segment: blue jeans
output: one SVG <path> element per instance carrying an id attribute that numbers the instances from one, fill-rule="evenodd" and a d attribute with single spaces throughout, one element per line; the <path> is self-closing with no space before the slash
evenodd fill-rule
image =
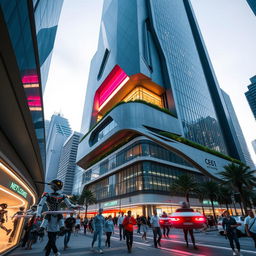
<path id="1" fill-rule="evenodd" d="M 66 247 L 67 246 L 70 239 L 70 238 L 72 231 L 66 231 L 64 239 L 64 247 Z"/>
<path id="2" fill-rule="evenodd" d="M 102 249 L 101 247 L 101 243 L 103 231 L 103 229 L 97 229 L 93 231 L 95 232 L 94 233 L 93 237 L 92 246 L 93 247 L 95 242 L 97 239 L 98 237 L 98 249 Z"/>

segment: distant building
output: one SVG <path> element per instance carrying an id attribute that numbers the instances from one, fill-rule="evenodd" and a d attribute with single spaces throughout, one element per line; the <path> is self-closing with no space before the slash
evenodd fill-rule
<path id="1" fill-rule="evenodd" d="M 73 189 L 72 194 L 75 195 L 80 195 L 82 192 L 82 190 L 83 186 L 82 188 L 84 174 L 83 173 L 83 169 L 77 165 L 76 164 L 74 179 Z"/>
<path id="2" fill-rule="evenodd" d="M 45 139 L 47 140 L 48 133 L 49 131 L 50 121 L 49 120 L 45 120 Z"/>
<path id="3" fill-rule="evenodd" d="M 255 153 L 256 155 L 256 139 L 252 141 L 252 145 Z"/>
<path id="4" fill-rule="evenodd" d="M 58 114 L 59 115 L 53 115 L 50 122 L 48 135 L 46 145 L 46 177 L 45 179 L 47 182 L 53 179 L 57 178 L 57 174 L 59 165 L 60 157 L 62 148 L 64 143 L 71 134 L 71 132 L 72 132 L 67 119 Z"/>
<path id="5" fill-rule="evenodd" d="M 245 163 L 247 165 L 252 168 L 256 167 L 255 166 L 251 158 L 245 139 L 238 120 L 234 109 L 231 100 L 229 96 L 225 91 L 221 90 L 227 109 L 229 117 L 230 117 L 229 122 L 230 127 L 233 137 L 235 141 L 236 145 L 241 161 Z"/>
<path id="6" fill-rule="evenodd" d="M 247 0 L 248 3 L 250 7 L 256 16 L 256 1 L 254 0 Z"/>
<path id="7" fill-rule="evenodd" d="M 250 78 L 251 83 L 248 87 L 248 91 L 245 94 L 245 95 L 247 99 L 254 116 L 255 120 L 256 118 L 256 76 L 252 76 L 254 77 Z"/>
<path id="8" fill-rule="evenodd" d="M 65 142 L 62 148 L 59 165 L 57 176 L 57 178 L 63 181 L 64 182 L 63 191 L 64 194 L 71 195 L 72 193 L 74 183 L 74 179 L 76 166 L 76 162 L 77 150 L 82 134 L 81 134 L 77 132 L 73 132 L 73 133 Z"/>

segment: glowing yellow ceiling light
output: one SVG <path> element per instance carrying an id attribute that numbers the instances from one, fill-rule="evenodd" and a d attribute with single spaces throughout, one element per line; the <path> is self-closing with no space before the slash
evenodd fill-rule
<path id="1" fill-rule="evenodd" d="M 39 86 L 39 84 L 23 84 L 23 87 L 26 88 L 38 88 Z"/>
<path id="2" fill-rule="evenodd" d="M 22 205 L 18 206 L 16 206 L 16 208 L 22 206 L 26 205 L 25 204 L 25 201 L 18 196 L 11 192 L 10 192 L 2 187 L 0 187 L 0 191 L 2 191 L 14 197 L 22 202 Z M 12 207 L 7 207 L 10 208 Z"/>
<path id="3" fill-rule="evenodd" d="M 26 188 L 32 197 L 33 199 L 33 203 L 34 205 L 36 201 L 35 196 L 31 189 L 18 177 L 8 168 L 1 162 L 0 163 L 0 169 L 2 169 L 5 173 L 9 175 L 13 178 L 25 188 Z"/>

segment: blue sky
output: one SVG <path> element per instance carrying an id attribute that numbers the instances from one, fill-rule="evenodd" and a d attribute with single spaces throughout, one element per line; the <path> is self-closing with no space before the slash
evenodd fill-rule
<path id="1" fill-rule="evenodd" d="M 242 129 L 244 133 L 252 158 L 256 163 L 256 157 L 251 145 L 251 141 L 256 138 L 256 124 L 244 94 L 249 83 L 249 78 L 256 75 L 256 19 L 245 0 L 191 0 L 201 31 L 213 65 L 220 87 L 230 95 L 234 107 Z M 47 84 L 44 96 L 44 109 L 46 119 L 50 119 L 51 115 L 56 112 L 61 112 L 65 117 L 69 119 L 72 129 L 79 131 L 80 129 L 90 64 L 92 57 L 96 51 L 98 39 L 103 0 L 64 0 L 64 3 L 57 33 L 54 51 Z"/>

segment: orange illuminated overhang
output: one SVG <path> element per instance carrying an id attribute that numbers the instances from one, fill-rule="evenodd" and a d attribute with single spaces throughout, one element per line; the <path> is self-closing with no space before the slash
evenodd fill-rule
<path id="1" fill-rule="evenodd" d="M 104 90 L 106 85 L 105 81 L 108 79 L 109 80 L 111 79 L 107 77 L 107 78 L 99 88 L 96 93 L 95 95 L 94 104 L 94 109 L 95 109 L 97 113 L 95 114 L 103 116 L 109 109 L 110 109 L 115 105 L 123 100 L 127 94 L 131 92 L 135 87 L 140 86 L 141 86 L 160 96 L 165 92 L 165 89 L 159 85 L 155 83 L 148 77 L 140 73 L 130 76 L 128 80 L 125 75 L 121 72 L 119 71 L 123 79 L 121 84 L 114 90 L 106 98 L 104 102 L 99 102 L 98 97 L 102 90 L 102 86 L 103 86 Z M 110 75 L 111 75 L 113 71 L 111 71 Z"/>

